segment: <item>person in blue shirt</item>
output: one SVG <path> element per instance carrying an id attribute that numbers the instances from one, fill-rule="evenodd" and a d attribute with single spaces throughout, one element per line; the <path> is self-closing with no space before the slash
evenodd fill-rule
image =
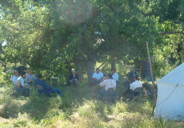
<path id="1" fill-rule="evenodd" d="M 38 93 L 40 94 L 44 94 L 50 97 L 51 95 L 49 94 L 53 93 L 56 93 L 62 96 L 63 96 L 62 92 L 58 89 L 55 89 L 51 87 L 43 80 L 42 79 L 42 74 L 40 74 L 36 77 L 38 78 L 34 81 L 34 86 L 38 89 Z"/>
<path id="2" fill-rule="evenodd" d="M 101 82 L 102 82 L 104 76 L 102 72 L 101 72 L 99 68 L 96 68 L 96 72 L 93 73 L 92 78 L 93 82 L 92 83 L 92 85 L 98 84 L 97 85 Z"/>
<path id="3" fill-rule="evenodd" d="M 112 71 L 111 72 L 112 78 L 116 83 L 118 86 L 119 75 L 116 71 L 116 69 L 114 68 L 110 70 Z"/>

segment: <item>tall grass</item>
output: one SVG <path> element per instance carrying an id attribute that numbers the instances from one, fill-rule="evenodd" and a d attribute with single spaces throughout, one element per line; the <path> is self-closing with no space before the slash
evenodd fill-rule
<path id="1" fill-rule="evenodd" d="M 14 127 L 21 128 L 76 128 L 179 128 L 184 128 L 184 122 L 171 121 L 167 121 L 160 119 L 154 120 L 152 115 L 153 105 L 153 100 L 149 98 L 142 96 L 135 98 L 137 99 L 129 100 L 123 97 L 122 96 L 121 90 L 119 90 L 117 101 L 112 103 L 108 103 L 101 102 L 97 100 L 99 87 L 88 87 L 86 84 L 77 88 L 71 87 L 57 87 L 64 91 L 64 98 L 54 94 L 51 98 L 43 96 L 39 96 L 34 88 L 31 89 L 31 97 L 23 97 L 21 96 L 17 97 L 11 96 L 12 90 L 11 86 L 3 87 L 0 88 L 0 128 L 10 128 Z"/>

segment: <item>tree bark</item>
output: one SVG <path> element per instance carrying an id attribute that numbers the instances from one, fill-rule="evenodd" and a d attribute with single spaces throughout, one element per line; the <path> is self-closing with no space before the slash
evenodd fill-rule
<path id="1" fill-rule="evenodd" d="M 0 53 L 3 53 L 2 44 L 1 42 L 0 47 Z"/>
<path id="2" fill-rule="evenodd" d="M 88 80 L 88 84 L 91 84 L 92 82 L 92 76 L 94 72 L 94 68 L 95 62 L 92 60 L 88 60 L 86 64 L 86 68 Z"/>
<path id="3" fill-rule="evenodd" d="M 147 60 L 142 60 L 140 64 L 141 74 L 141 78 L 144 79 L 148 80 L 152 80 L 151 75 L 150 66 L 149 65 L 149 61 Z"/>
<path id="4" fill-rule="evenodd" d="M 115 57 L 112 56 L 111 59 L 111 63 L 110 61 L 111 65 L 111 69 L 116 69 L 116 62 L 115 64 L 116 60 Z"/>
<path id="5" fill-rule="evenodd" d="M 82 70 L 83 72 L 81 64 L 77 64 L 77 72 L 80 78 L 79 79 L 80 82 L 83 78 L 82 72 Z"/>
<path id="6" fill-rule="evenodd" d="M 111 64 L 111 69 L 115 69 L 115 61 L 112 61 Z"/>
<path id="7" fill-rule="evenodd" d="M 177 53 L 179 57 L 178 60 L 179 58 L 179 64 L 183 63 L 182 62 L 182 57 L 181 53 L 183 49 L 183 47 L 182 43 L 179 43 L 177 49 L 176 48 L 177 52 Z"/>

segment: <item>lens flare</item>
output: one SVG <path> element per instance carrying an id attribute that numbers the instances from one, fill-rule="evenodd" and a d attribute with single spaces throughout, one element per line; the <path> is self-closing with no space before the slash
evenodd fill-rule
<path id="1" fill-rule="evenodd" d="M 60 19 L 64 21 L 65 23 L 70 24 L 79 24 L 84 22 L 89 19 L 92 15 L 92 4 L 91 0 L 64 0 L 66 1 L 58 2 L 57 3 L 57 12 L 60 17 Z"/>

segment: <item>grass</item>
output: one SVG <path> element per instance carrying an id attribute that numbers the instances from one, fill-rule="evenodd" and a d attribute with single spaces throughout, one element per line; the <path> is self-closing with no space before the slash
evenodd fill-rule
<path id="1" fill-rule="evenodd" d="M 12 89 L 11 84 L 0 88 L 0 128 L 44 128 L 42 127 L 49 128 L 179 128 L 183 128 L 184 124 L 183 122 L 159 120 L 154 120 L 152 113 L 153 100 L 147 97 L 141 96 L 136 99 L 129 100 L 123 97 L 122 98 L 122 94 L 123 88 L 119 88 L 118 95 L 116 102 L 112 103 L 108 103 L 101 102 L 97 100 L 99 87 L 89 87 L 85 84 L 77 88 L 71 87 L 58 87 L 63 91 L 65 96 L 63 98 L 57 95 L 54 95 L 50 98 L 42 96 L 39 96 L 34 88 L 31 88 L 31 97 L 24 97 L 20 96 L 18 97 L 12 96 Z"/>

